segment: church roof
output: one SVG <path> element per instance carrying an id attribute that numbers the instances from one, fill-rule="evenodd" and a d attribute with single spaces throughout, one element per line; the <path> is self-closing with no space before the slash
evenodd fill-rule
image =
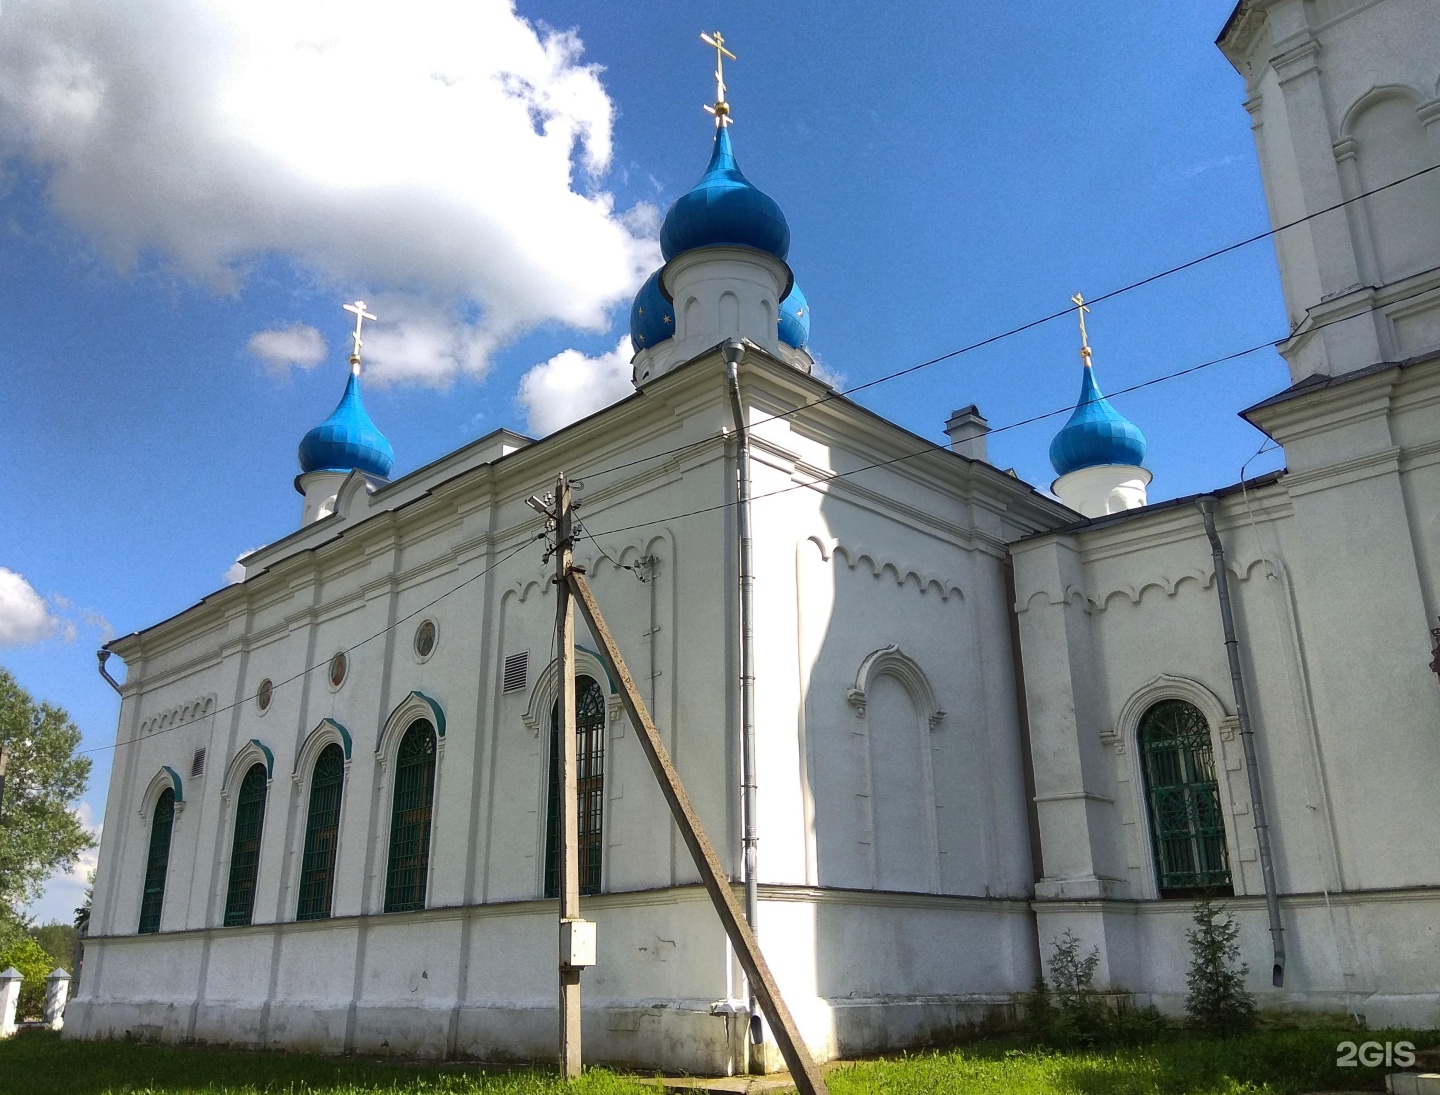
<path id="1" fill-rule="evenodd" d="M 1062 476 L 1082 468 L 1112 465 L 1140 466 L 1143 462 L 1148 446 L 1139 428 L 1114 409 L 1098 389 L 1088 357 L 1085 361 L 1079 400 L 1070 418 L 1051 443 L 1050 458 L 1057 475 Z"/>
<path id="2" fill-rule="evenodd" d="M 767 252 L 784 261 L 788 255 L 790 231 L 783 213 L 776 202 L 749 182 L 742 173 L 735 158 L 728 126 L 717 127 L 711 160 L 700 181 L 672 205 L 663 222 L 660 235 L 662 253 L 667 261 L 686 251 L 707 246 L 744 246 Z"/>
<path id="3" fill-rule="evenodd" d="M 394 459 L 393 447 L 368 416 L 362 402 L 358 375 L 352 372 L 340 401 L 330 416 L 306 433 L 299 446 L 298 455 L 302 472 L 327 471 L 347 472 L 355 470 L 380 479 L 388 478 Z"/>

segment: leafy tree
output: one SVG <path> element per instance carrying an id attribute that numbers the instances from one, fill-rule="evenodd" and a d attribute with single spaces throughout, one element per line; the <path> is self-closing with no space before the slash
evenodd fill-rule
<path id="1" fill-rule="evenodd" d="M 73 925 L 56 922 L 32 927 L 28 933 L 50 957 L 51 969 L 62 968 L 73 974 L 73 958 L 78 931 Z"/>
<path id="2" fill-rule="evenodd" d="M 1207 898 L 1196 902 L 1192 912 L 1195 928 L 1185 933 L 1191 950 L 1191 964 L 1187 979 L 1188 990 L 1185 1007 L 1192 1024 L 1203 1031 L 1227 1037 L 1253 1029 L 1257 1020 L 1255 1000 L 1243 984 L 1249 965 L 1239 961 L 1238 924 L 1225 906 L 1216 904 Z"/>
<path id="3" fill-rule="evenodd" d="M 43 1018 L 47 976 L 55 966 L 51 957 L 41 946 L 28 936 L 21 936 L 0 950 L 0 970 L 13 967 L 22 975 L 21 991 L 17 1009 L 17 1018 L 22 1020 Z"/>
<path id="4" fill-rule="evenodd" d="M 0 742 L 7 746 L 10 754 L 0 810 L 0 915 L 17 922 L 25 905 L 39 897 L 46 880 L 58 870 L 69 870 L 77 862 L 79 854 L 95 844 L 70 808 L 85 789 L 91 766 L 90 759 L 76 754 L 82 736 L 65 711 L 47 703 L 37 704 L 8 671 L 0 668 Z"/>

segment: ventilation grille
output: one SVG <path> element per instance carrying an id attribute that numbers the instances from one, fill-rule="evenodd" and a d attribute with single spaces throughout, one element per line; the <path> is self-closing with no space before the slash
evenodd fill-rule
<path id="1" fill-rule="evenodd" d="M 528 670 L 528 650 L 507 656 L 504 663 L 502 692 L 507 693 L 524 690 L 527 684 Z"/>
<path id="2" fill-rule="evenodd" d="M 192 759 L 190 774 L 191 778 L 201 776 L 205 770 L 206 753 L 206 749 L 202 747 L 195 750 Z"/>

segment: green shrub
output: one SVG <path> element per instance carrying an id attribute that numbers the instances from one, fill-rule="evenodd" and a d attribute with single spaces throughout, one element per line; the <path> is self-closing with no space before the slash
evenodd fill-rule
<path id="1" fill-rule="evenodd" d="M 1027 1028 L 1031 1034 L 1050 1045 L 1061 1047 L 1093 1045 L 1107 1037 L 1108 1010 L 1093 988 L 1093 979 L 1099 963 L 1099 947 L 1092 947 L 1088 953 L 1082 953 L 1080 939 L 1068 928 L 1058 939 L 1052 940 L 1052 951 L 1047 961 L 1049 981 L 1041 978 L 1026 999 Z"/>
<path id="2" fill-rule="evenodd" d="M 1238 924 L 1225 906 L 1216 904 L 1207 898 L 1196 902 L 1193 908 L 1195 928 L 1185 933 L 1191 950 L 1191 964 L 1187 979 L 1186 1011 L 1193 1026 L 1207 1033 L 1228 1037 L 1254 1029 L 1257 1019 L 1255 1000 L 1243 984 L 1249 966 L 1239 961 Z"/>
<path id="3" fill-rule="evenodd" d="M 1135 1008 L 1124 993 L 1106 994 L 1095 991 L 1092 983 L 1099 964 L 1098 946 L 1082 953 L 1080 939 L 1068 930 L 1052 943 L 1053 950 L 1047 962 L 1049 983 L 1042 977 L 1022 1000 L 1025 1032 L 1043 1043 L 1060 1049 L 1091 1048 L 1103 1045 L 1134 1045 L 1152 1042 L 1172 1032 L 1175 1025 L 1153 1007 Z"/>
<path id="4" fill-rule="evenodd" d="M 0 971 L 14 966 L 24 977 L 17 1012 L 17 1019 L 38 1019 L 43 1017 L 46 987 L 45 979 L 56 965 L 50 955 L 34 940 L 26 936 L 14 940 L 0 951 Z"/>

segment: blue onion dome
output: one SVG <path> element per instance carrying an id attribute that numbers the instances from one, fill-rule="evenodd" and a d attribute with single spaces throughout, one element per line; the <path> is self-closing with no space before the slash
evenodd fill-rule
<path id="1" fill-rule="evenodd" d="M 727 125 L 717 128 L 712 156 L 706 171 L 698 183 L 671 206 L 662 225 L 660 239 L 663 256 L 667 261 L 684 252 L 700 247 L 730 245 L 750 247 L 770 253 L 783 261 L 788 255 L 790 231 L 784 215 L 775 201 L 752 185 L 743 175 L 735 159 Z"/>
<path id="2" fill-rule="evenodd" d="M 778 336 L 781 341 L 795 349 L 803 349 L 807 346 L 810 330 L 810 314 L 807 300 L 797 283 L 792 285 L 791 290 L 781 303 L 779 310 Z"/>
<path id="3" fill-rule="evenodd" d="M 1083 468 L 1110 465 L 1141 465 L 1146 454 L 1147 444 L 1139 428 L 1114 409 L 1101 393 L 1095 381 L 1092 367 L 1087 359 L 1084 368 L 1079 402 L 1070 418 L 1050 444 L 1050 458 L 1057 475 L 1061 476 Z"/>
<path id="4" fill-rule="evenodd" d="M 348 472 L 355 469 L 375 478 L 387 479 L 394 462 L 394 453 L 391 445 L 376 427 L 366 412 L 361 399 L 358 376 L 351 373 L 343 397 L 331 415 L 305 435 L 299 447 L 299 460 L 302 472 L 327 471 Z"/>
<path id="5" fill-rule="evenodd" d="M 673 336 L 675 329 L 675 317 L 672 303 L 664 296 L 660 284 L 661 271 L 657 270 L 645 282 L 637 294 L 633 303 L 630 318 L 630 328 L 633 348 L 637 351 L 653 346 Z"/>

